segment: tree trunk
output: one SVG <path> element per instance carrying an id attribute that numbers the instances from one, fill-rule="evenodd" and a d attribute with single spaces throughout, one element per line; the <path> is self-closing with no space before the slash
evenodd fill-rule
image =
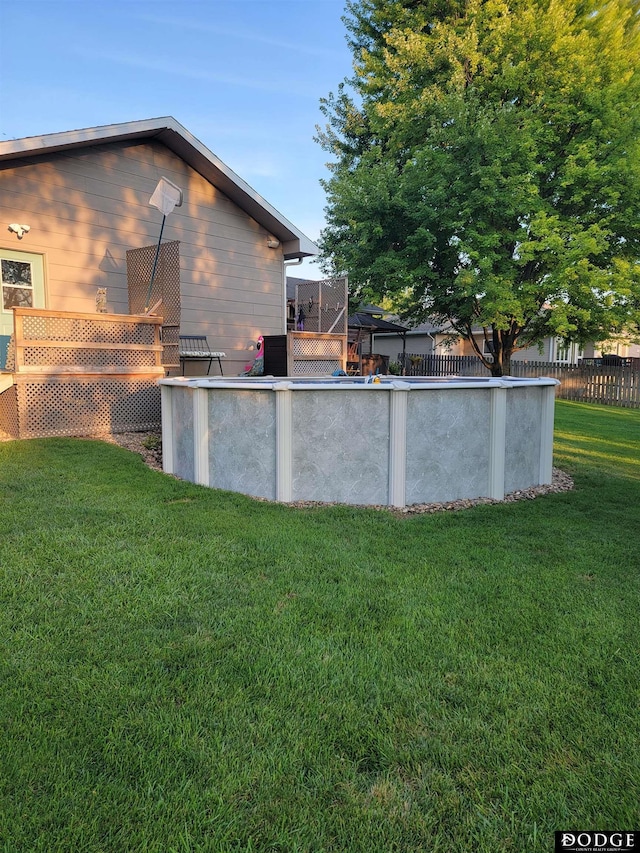
<path id="1" fill-rule="evenodd" d="M 493 355 L 495 356 L 491 365 L 491 375 L 494 377 L 510 376 L 512 350 L 505 350 L 501 349 Z"/>

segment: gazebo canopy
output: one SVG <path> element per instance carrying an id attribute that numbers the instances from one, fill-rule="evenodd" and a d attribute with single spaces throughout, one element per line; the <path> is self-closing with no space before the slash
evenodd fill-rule
<path id="1" fill-rule="evenodd" d="M 403 335 L 408 331 L 408 328 L 372 315 L 372 314 L 362 311 L 349 316 L 348 321 L 348 327 L 351 329 L 357 329 L 367 331 L 371 333 L 393 333 Z"/>
<path id="2" fill-rule="evenodd" d="M 375 306 L 366 306 L 364 310 L 361 310 L 348 317 L 348 332 L 355 333 L 356 340 L 361 341 L 364 334 L 368 334 L 369 338 L 369 353 L 373 351 L 372 344 L 373 334 L 394 334 L 402 337 L 402 346 L 403 356 L 406 349 L 406 335 L 408 328 L 372 315 L 368 310 Z M 379 309 L 381 313 L 383 309 Z"/>

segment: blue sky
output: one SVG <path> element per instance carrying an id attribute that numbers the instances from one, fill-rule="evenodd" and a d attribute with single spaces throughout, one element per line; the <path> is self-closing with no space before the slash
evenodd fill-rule
<path id="1" fill-rule="evenodd" d="M 327 176 L 327 155 L 313 139 L 316 125 L 324 122 L 319 102 L 352 72 L 343 22 L 344 0 L 105 0 L 0 0 L 0 140 L 170 115 L 174 117 L 311 239 L 316 240 L 323 225 L 325 197 L 318 180 Z M 318 265 L 307 263 L 291 269 L 291 274 L 322 278 Z"/>

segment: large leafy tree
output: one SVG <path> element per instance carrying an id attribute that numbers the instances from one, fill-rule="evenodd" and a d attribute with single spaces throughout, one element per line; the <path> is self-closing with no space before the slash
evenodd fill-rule
<path id="1" fill-rule="evenodd" d="M 390 298 L 403 317 L 416 321 L 447 321 L 482 354 L 471 331 L 481 329 L 495 356 L 488 366 L 496 376 L 508 371 L 511 353 L 551 335 L 570 340 L 602 339 L 619 330 L 638 301 L 638 266 L 640 234 L 640 0 L 348 0 L 345 22 L 354 59 L 354 76 L 321 103 L 327 122 L 317 138 L 332 155 L 329 179 L 323 182 L 327 195 L 327 225 L 320 239 L 327 271 L 348 274 L 356 293 L 371 299 Z"/>

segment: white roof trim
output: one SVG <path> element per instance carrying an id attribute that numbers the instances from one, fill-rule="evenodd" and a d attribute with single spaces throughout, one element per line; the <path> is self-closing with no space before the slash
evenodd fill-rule
<path id="1" fill-rule="evenodd" d="M 0 162 L 31 157 L 73 149 L 121 141 L 156 139 L 180 157 L 212 184 L 219 189 L 281 242 L 285 259 L 289 259 L 313 256 L 320 252 L 317 246 L 172 117 L 158 118 L 77 130 L 0 142 Z"/>

